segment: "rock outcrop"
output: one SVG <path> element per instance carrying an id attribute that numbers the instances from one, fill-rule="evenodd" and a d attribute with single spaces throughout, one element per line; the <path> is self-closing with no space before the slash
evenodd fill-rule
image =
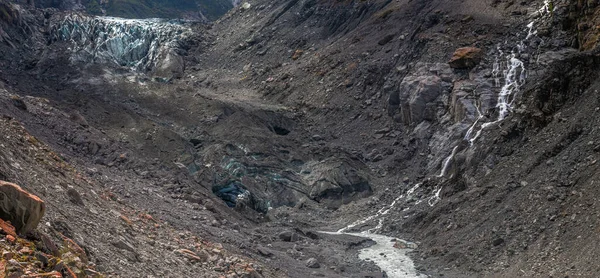
<path id="1" fill-rule="evenodd" d="M 367 179 L 358 168 L 348 161 L 336 159 L 331 159 L 318 163 L 312 167 L 311 173 L 304 178 L 305 182 L 310 188 L 309 197 L 331 208 L 336 208 L 352 201 L 371 194 L 371 188 Z"/>
<path id="2" fill-rule="evenodd" d="M 453 68 L 458 69 L 469 69 L 475 67 L 481 61 L 483 54 L 481 48 L 471 47 L 464 47 L 456 50 L 453 55 L 448 64 Z"/>
<path id="3" fill-rule="evenodd" d="M 392 116 L 398 114 L 399 117 L 395 117 L 396 121 L 401 122 L 408 126 L 414 126 L 425 120 L 433 121 L 437 118 L 438 108 L 440 106 L 439 97 L 448 93 L 450 88 L 450 82 L 452 79 L 452 74 L 450 69 L 447 65 L 439 64 L 429 64 L 421 63 L 416 65 L 416 70 L 405 77 L 395 90 L 391 91 L 388 101 L 388 113 Z"/>
<path id="4" fill-rule="evenodd" d="M 19 186 L 15 184 L 3 181 L 0 181 L 0 218 L 11 222 L 19 234 L 25 234 L 35 229 L 45 212 L 45 203 L 38 197 L 24 190 Z"/>

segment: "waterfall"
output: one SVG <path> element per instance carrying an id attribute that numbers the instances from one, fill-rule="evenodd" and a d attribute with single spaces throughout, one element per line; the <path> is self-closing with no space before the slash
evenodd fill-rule
<path id="1" fill-rule="evenodd" d="M 551 7 L 550 0 L 545 0 L 543 6 L 537 11 L 536 18 L 529 23 L 526 28 L 527 34 L 524 40 L 521 40 L 516 46 L 517 52 L 513 51 L 505 57 L 506 61 L 506 68 L 502 73 L 504 81 L 499 93 L 496 106 L 498 110 L 498 116 L 494 121 L 483 123 L 481 121 L 484 117 L 477 106 L 479 116 L 468 130 L 464 138 L 472 145 L 486 128 L 502 121 L 509 115 L 513 108 L 516 99 L 516 95 L 520 92 L 521 87 L 525 82 L 527 77 L 527 73 L 524 62 L 518 59 L 517 55 L 525 51 L 525 42 L 529 40 L 537 34 L 536 27 L 541 19 L 552 12 Z M 492 74 L 496 84 L 499 83 L 501 63 L 497 57 L 493 67 Z M 499 57 L 505 54 L 498 45 Z"/>
<path id="2" fill-rule="evenodd" d="M 436 177 L 440 178 L 445 176 L 447 172 L 447 169 L 451 163 L 452 160 L 456 154 L 458 149 L 458 146 L 455 146 L 452 151 L 450 155 L 444 160 L 442 168 L 440 174 Z"/>
<path id="3" fill-rule="evenodd" d="M 525 50 L 524 43 L 538 32 L 534 29 L 545 16 L 551 13 L 551 5 L 549 0 L 544 0 L 544 4 L 537 12 L 536 18 L 527 25 L 527 35 L 524 40 L 518 42 L 516 48 L 518 52 L 512 52 L 506 56 L 499 45 L 498 50 L 500 57 L 504 56 L 505 62 L 502 62 L 502 59 L 497 57 L 493 65 L 492 76 L 497 83 L 503 83 L 498 94 L 497 103 L 498 114 L 497 118 L 489 122 L 483 122 L 485 117 L 476 104 L 478 117 L 470 127 L 463 139 L 472 145 L 486 128 L 502 121 L 509 115 L 513 108 L 515 102 L 516 96 L 520 91 L 521 86 L 526 82 L 527 74 L 524 62 L 516 56 Z M 377 213 L 358 220 L 347 226 L 337 231 L 337 233 L 342 233 L 355 227 L 377 219 L 380 221 L 376 228 L 381 227 L 383 222 L 382 218 L 392 210 L 400 200 L 411 195 L 417 189 L 422 185 L 418 183 L 406 193 L 395 198 L 391 204 L 380 209 Z M 458 145 L 454 146 L 450 155 L 443 160 L 441 171 L 437 176 L 439 178 L 444 178 L 451 163 L 458 151 Z M 435 194 L 427 199 L 428 205 L 433 206 L 441 200 L 441 196 L 442 187 L 438 186 L 433 190 Z M 504 63 L 506 68 L 501 71 Z"/>

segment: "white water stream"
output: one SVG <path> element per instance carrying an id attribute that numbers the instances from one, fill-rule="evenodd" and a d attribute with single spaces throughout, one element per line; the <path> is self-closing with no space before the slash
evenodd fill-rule
<path id="1" fill-rule="evenodd" d="M 527 34 L 524 40 L 521 41 L 516 45 L 517 51 L 511 51 L 511 53 L 505 56 L 506 62 L 502 62 L 497 58 L 493 66 L 492 74 L 494 79 L 498 81 L 501 73 L 504 81 L 499 93 L 496 106 L 498 109 L 498 117 L 492 122 L 480 123 L 485 118 L 477 106 L 478 117 L 468 130 L 464 138 L 472 145 L 486 128 L 502 121 L 506 118 L 513 109 L 513 105 L 516 99 L 516 96 L 520 91 L 521 86 L 525 83 L 527 76 L 527 72 L 523 61 L 517 58 L 517 55 L 524 51 L 526 42 L 537 34 L 536 26 L 539 25 L 540 21 L 552 12 L 551 0 L 544 0 L 543 6 L 537 11 L 536 18 L 527 25 Z M 500 58 L 505 55 L 499 46 L 498 49 Z M 504 63 L 506 69 L 500 73 L 500 69 Z"/>
<path id="2" fill-rule="evenodd" d="M 414 245 L 414 244 L 395 238 L 369 232 L 352 233 L 339 232 L 320 232 L 325 234 L 338 235 L 342 234 L 355 236 L 372 239 L 377 244 L 360 250 L 358 255 L 361 260 L 371 261 L 377 265 L 381 270 L 385 271 L 389 278 L 403 278 L 428 277 L 418 273 L 411 258 L 407 254 L 413 249 L 393 247 L 397 243 L 403 243 L 400 245 L 409 246 Z"/>
<path id="3" fill-rule="evenodd" d="M 394 242 L 400 240 L 394 238 L 373 233 L 382 229 L 385 217 L 402 199 L 410 197 L 422 184 L 417 182 L 410 190 L 394 199 L 392 203 L 380 209 L 374 214 L 354 222 L 336 232 L 323 232 L 330 234 L 345 234 L 369 238 L 377 243 L 373 246 L 360 250 L 359 259 L 372 261 L 392 278 L 408 278 L 421 277 L 415 269 L 414 264 L 410 258 L 406 255 L 411 249 L 401 249 L 394 247 Z M 512 110 L 516 97 L 527 77 L 527 73 L 524 63 L 516 57 L 524 50 L 525 42 L 537 34 L 536 27 L 543 18 L 552 13 L 551 0 L 544 0 L 543 6 L 538 10 L 534 20 L 527 25 L 527 35 L 525 39 L 517 44 L 517 53 L 513 52 L 503 58 L 507 61 L 503 62 L 497 59 L 493 66 L 493 77 L 499 81 L 503 76 L 503 84 L 498 95 L 497 103 L 498 115 L 495 120 L 488 122 L 483 122 L 485 118 L 478 105 L 477 107 L 478 117 L 467 131 L 464 139 L 472 145 L 486 128 L 504 120 Z M 449 167 L 458 151 L 458 144 L 452 150 L 449 156 L 443 160 L 442 167 L 438 178 L 443 178 L 447 173 Z M 376 227 L 360 233 L 351 233 L 345 232 L 376 219 L 380 220 Z M 434 189 L 434 195 L 427 199 L 428 205 L 433 206 L 441 200 L 441 186 Z M 499 46 L 499 56 L 505 56 Z M 505 69 L 501 72 L 502 63 L 505 65 Z"/>

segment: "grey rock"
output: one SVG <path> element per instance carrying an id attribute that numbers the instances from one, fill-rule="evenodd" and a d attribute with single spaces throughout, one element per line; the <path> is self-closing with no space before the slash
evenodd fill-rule
<path id="1" fill-rule="evenodd" d="M 388 113 L 392 116 L 399 114 L 402 122 L 406 125 L 414 126 L 425 120 L 434 120 L 435 116 L 436 100 L 444 92 L 443 79 L 434 73 L 430 72 L 430 65 L 421 63 L 416 66 L 417 70 L 405 77 L 395 91 L 391 91 L 388 101 Z M 434 72 L 443 72 L 443 69 L 438 69 Z M 445 76 L 446 80 L 452 78 Z"/>
<path id="2" fill-rule="evenodd" d="M 278 236 L 280 240 L 287 242 L 295 242 L 301 239 L 300 238 L 300 237 L 296 232 L 292 231 L 286 231 L 279 233 L 279 235 Z"/>
<path id="3" fill-rule="evenodd" d="M 260 246 L 259 245 L 256 249 L 259 254 L 265 257 L 272 257 L 273 255 L 273 253 L 268 249 L 264 247 Z"/>
<path id="4" fill-rule="evenodd" d="M 306 261 L 305 265 L 309 268 L 320 268 L 320 265 L 317 259 L 313 258 L 310 258 Z"/>
<path id="5" fill-rule="evenodd" d="M 342 205 L 363 197 L 369 196 L 372 191 L 366 174 L 361 170 L 364 166 L 355 161 L 347 159 L 330 158 L 326 160 L 318 162 L 313 162 L 308 166 L 312 169 L 310 174 L 303 176 L 304 184 L 309 185 L 308 194 L 310 198 L 322 204 L 331 208 L 337 208 Z"/>

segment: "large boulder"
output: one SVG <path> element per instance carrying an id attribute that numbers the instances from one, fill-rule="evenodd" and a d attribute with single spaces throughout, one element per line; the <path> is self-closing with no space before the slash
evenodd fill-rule
<path id="1" fill-rule="evenodd" d="M 408 126 L 414 126 L 425 120 L 434 121 L 436 117 L 438 105 L 437 99 L 443 94 L 447 83 L 439 76 L 435 73 L 428 70 L 430 65 L 419 64 L 414 72 L 408 75 L 403 79 L 398 88 L 390 93 L 388 110 L 391 116 L 398 114 L 400 116 L 394 118 Z"/>
<path id="2" fill-rule="evenodd" d="M 456 50 L 453 55 L 449 62 L 450 67 L 457 69 L 469 69 L 474 67 L 479 64 L 482 58 L 483 54 L 482 49 L 474 47 L 464 47 Z"/>
<path id="3" fill-rule="evenodd" d="M 15 184 L 3 181 L 0 181 L 0 218 L 10 222 L 16 229 L 17 233 L 21 234 L 25 234 L 35 229 L 43 216 L 45 212 L 45 202 L 38 197 L 24 190 L 19 186 Z"/>
<path id="4" fill-rule="evenodd" d="M 169 79 L 182 77 L 185 69 L 184 60 L 181 56 L 171 49 L 163 49 L 159 55 L 156 67 L 154 71 L 154 76 L 158 78 Z"/>
<path id="5" fill-rule="evenodd" d="M 314 200 L 330 208 L 337 208 L 342 205 L 350 202 L 370 195 L 372 192 L 367 176 L 361 169 L 362 167 L 353 161 L 332 158 L 316 163 L 311 163 L 310 170 L 310 174 L 304 177 L 305 182 L 309 187 L 309 197 Z"/>

